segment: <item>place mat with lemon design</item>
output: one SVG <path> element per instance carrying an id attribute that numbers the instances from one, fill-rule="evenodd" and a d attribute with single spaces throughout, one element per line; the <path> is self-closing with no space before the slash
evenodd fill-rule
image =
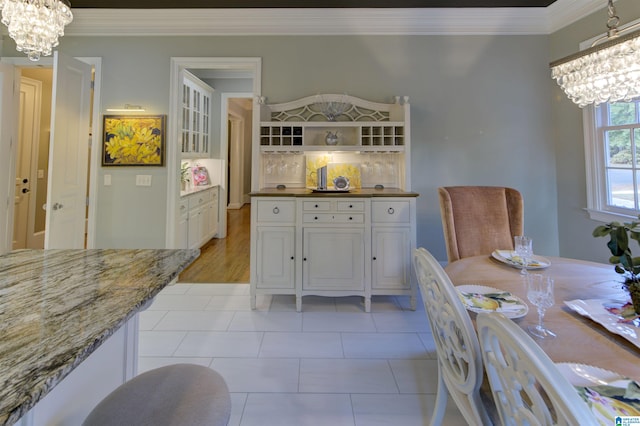
<path id="1" fill-rule="evenodd" d="M 456 287 L 462 302 L 465 306 L 467 310 L 477 313 L 482 312 L 499 312 L 512 319 L 523 317 L 528 313 L 528 306 L 523 300 L 509 292 L 490 287 L 478 285 L 461 285 Z"/>

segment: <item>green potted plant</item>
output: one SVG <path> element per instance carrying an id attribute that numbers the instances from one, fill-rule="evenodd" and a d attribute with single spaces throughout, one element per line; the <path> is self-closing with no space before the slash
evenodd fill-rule
<path id="1" fill-rule="evenodd" d="M 187 162 L 182 162 L 181 165 L 181 184 L 182 190 L 186 190 L 187 185 L 190 181 L 190 164 Z"/>
<path id="2" fill-rule="evenodd" d="M 640 315 L 640 257 L 633 257 L 631 250 L 629 246 L 630 240 L 634 240 L 640 244 L 640 222 L 633 221 L 629 223 L 620 223 L 615 221 L 610 223 L 596 227 L 593 232 L 593 237 L 604 237 L 608 235 L 611 238 L 607 245 L 612 255 L 609 259 L 610 263 L 615 265 L 615 271 L 625 277 L 624 287 L 629 293 L 635 312 Z"/>

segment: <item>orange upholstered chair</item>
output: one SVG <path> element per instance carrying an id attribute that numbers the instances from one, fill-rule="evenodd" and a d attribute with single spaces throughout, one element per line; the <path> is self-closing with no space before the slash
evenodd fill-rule
<path id="1" fill-rule="evenodd" d="M 514 246 L 513 237 L 523 233 L 523 200 L 520 192 L 512 188 L 485 186 L 455 186 L 438 188 L 441 214 L 448 259 L 449 263 L 462 258 L 480 255 L 490 255 L 495 249 L 512 250 Z"/>

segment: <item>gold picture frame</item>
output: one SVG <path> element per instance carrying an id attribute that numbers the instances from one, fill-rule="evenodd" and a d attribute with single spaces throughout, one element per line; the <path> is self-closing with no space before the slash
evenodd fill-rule
<path id="1" fill-rule="evenodd" d="M 164 166 L 165 146 L 165 131 L 166 115 L 103 115 L 103 133 L 102 166 Z"/>

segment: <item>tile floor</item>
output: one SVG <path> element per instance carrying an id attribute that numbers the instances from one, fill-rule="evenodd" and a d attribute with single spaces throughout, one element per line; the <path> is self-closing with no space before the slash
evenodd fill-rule
<path id="1" fill-rule="evenodd" d="M 257 310 L 251 311 L 249 303 L 249 286 L 245 284 L 175 284 L 162 291 L 151 306 L 140 317 L 139 372 L 168 364 L 186 362 L 210 366 L 224 377 L 231 391 L 232 413 L 229 425 L 328 426 L 427 425 L 434 405 L 437 379 L 437 364 L 434 346 L 422 304 L 417 311 L 410 311 L 407 297 L 374 297 L 371 312 L 365 314 L 360 297 L 328 298 L 308 296 L 303 299 L 303 312 L 296 313 L 293 296 L 259 296 Z M 444 425 L 465 425 L 465 420 L 450 400 Z"/>

